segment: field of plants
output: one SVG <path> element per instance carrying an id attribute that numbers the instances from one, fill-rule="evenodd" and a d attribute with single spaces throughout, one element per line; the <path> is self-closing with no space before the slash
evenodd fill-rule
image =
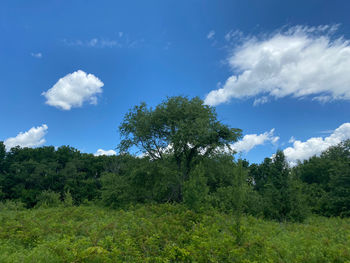
<path id="1" fill-rule="evenodd" d="M 268 221 L 250 216 L 243 217 L 240 228 L 241 241 L 237 244 L 237 228 L 233 216 L 212 210 L 196 213 L 181 205 L 142 205 L 122 210 L 115 210 L 93 206 L 74 206 L 47 208 L 21 209 L 17 206 L 8 204 L 1 207 L 0 216 L 0 262 L 128 262 L 292 262 L 320 263 L 325 262 L 350 262 L 350 219 L 310 217 L 303 223 L 281 222 Z"/>

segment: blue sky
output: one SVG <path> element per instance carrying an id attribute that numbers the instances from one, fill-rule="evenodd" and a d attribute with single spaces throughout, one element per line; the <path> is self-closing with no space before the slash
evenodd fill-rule
<path id="1" fill-rule="evenodd" d="M 129 109 L 143 101 L 153 107 L 169 96 L 178 95 L 199 96 L 208 104 L 216 107 L 219 119 L 232 127 L 242 128 L 245 136 L 235 147 L 242 152 L 242 156 L 253 162 L 259 162 L 270 156 L 278 149 L 284 149 L 291 163 L 319 153 L 327 147 L 350 137 L 349 110 L 350 102 L 350 21 L 348 15 L 350 1 L 259 1 L 179 1 L 58 1 L 4 1 L 0 2 L 0 53 L 1 95 L 0 114 L 1 120 L 0 137 L 9 147 L 16 144 L 32 147 L 43 145 L 69 145 L 84 152 L 93 153 L 113 150 L 119 142 L 118 126 Z"/>

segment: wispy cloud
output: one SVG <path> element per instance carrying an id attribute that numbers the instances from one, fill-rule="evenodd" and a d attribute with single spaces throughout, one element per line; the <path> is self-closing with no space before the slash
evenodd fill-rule
<path id="1" fill-rule="evenodd" d="M 324 131 L 320 131 L 319 133 L 324 134 L 330 134 L 334 132 L 334 130 L 322 130 Z"/>
<path id="2" fill-rule="evenodd" d="M 215 35 L 215 31 L 213 30 L 211 30 L 207 35 L 207 39 L 213 39 Z"/>
<path id="3" fill-rule="evenodd" d="M 350 40 L 343 38 L 334 38 L 334 33 L 338 27 L 326 25 L 315 27 L 297 26 L 283 29 L 268 35 L 253 37 L 244 37 L 238 32 L 230 32 L 224 37 L 229 41 L 235 37 L 241 38 L 241 43 L 232 49 L 227 60 L 234 74 L 229 77 L 221 88 L 213 90 L 206 96 L 205 103 L 213 106 L 227 102 L 234 98 L 240 99 L 255 98 L 254 105 L 266 103 L 272 99 L 277 99 L 289 96 L 296 98 L 308 98 L 324 103 L 334 100 L 350 100 Z"/>
<path id="4" fill-rule="evenodd" d="M 103 48 L 122 47 L 122 45 L 119 41 L 115 40 L 106 39 L 92 38 L 93 39 L 85 40 L 70 40 L 64 39 L 63 41 L 65 45 L 70 46 L 77 46 L 95 48 Z"/>
<path id="5" fill-rule="evenodd" d="M 35 58 L 39 58 L 38 59 L 42 58 L 42 53 L 38 52 L 40 53 L 31 53 L 31 56 Z"/>
<path id="6" fill-rule="evenodd" d="M 169 50 L 172 44 L 171 42 L 166 42 L 165 47 L 164 45 L 164 50 Z"/>
<path id="7" fill-rule="evenodd" d="M 225 33 L 225 37 L 224 37 L 227 42 L 229 42 L 235 40 L 242 40 L 244 36 L 242 31 L 238 30 L 232 30 L 226 34 Z"/>
<path id="8" fill-rule="evenodd" d="M 118 32 L 115 38 L 96 37 L 89 39 L 82 40 L 80 39 L 63 39 L 62 41 L 64 45 L 69 46 L 78 46 L 88 48 L 132 48 L 136 47 L 144 42 L 144 39 L 133 39 L 123 32 Z"/>

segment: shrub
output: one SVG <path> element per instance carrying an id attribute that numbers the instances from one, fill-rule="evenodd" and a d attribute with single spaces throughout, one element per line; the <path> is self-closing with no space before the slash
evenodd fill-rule
<path id="1" fill-rule="evenodd" d="M 41 193 L 37 198 L 37 207 L 57 207 L 62 203 L 60 199 L 60 194 L 50 190 L 45 191 L 41 192 Z"/>
<path id="2" fill-rule="evenodd" d="M 65 207 L 69 207 L 73 206 L 73 199 L 71 194 L 69 190 L 65 192 L 64 197 L 64 202 L 63 202 Z"/>
<path id="3" fill-rule="evenodd" d="M 18 200 L 6 200 L 2 202 L 0 202 L 0 211 L 3 210 L 13 210 L 17 211 L 20 210 L 24 210 L 25 208 L 25 204 L 22 202 Z"/>

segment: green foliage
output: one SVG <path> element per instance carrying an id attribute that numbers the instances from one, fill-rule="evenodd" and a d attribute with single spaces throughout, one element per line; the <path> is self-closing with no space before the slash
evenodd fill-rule
<path id="1" fill-rule="evenodd" d="M 91 154 L 83 154 L 71 147 L 63 146 L 56 149 L 53 147 L 25 148 L 15 147 L 6 153 L 2 143 L 0 143 L 0 188 L 2 192 L 2 198 L 6 200 L 16 200 L 20 199 L 28 207 L 34 207 L 37 201 L 37 197 L 42 191 L 49 190 L 60 193 L 62 196 L 66 191 L 70 191 L 74 204 L 79 204 L 85 200 L 94 200 L 99 198 L 100 190 L 100 183 L 99 179 L 102 173 L 112 170 L 122 162 L 127 164 L 132 160 L 119 156 L 102 156 L 96 157 Z"/>
<path id="2" fill-rule="evenodd" d="M 287 193 L 289 198 L 290 205 L 289 212 L 286 220 L 301 222 L 305 220 L 310 213 L 310 209 L 308 205 L 307 204 L 307 197 L 305 184 L 304 184 L 292 173 L 291 173 L 288 179 L 288 189 Z"/>
<path id="3" fill-rule="evenodd" d="M 73 206 L 73 198 L 69 190 L 64 193 L 64 198 L 63 203 L 65 207 L 69 207 Z"/>
<path id="4" fill-rule="evenodd" d="M 126 178 L 117 174 L 110 173 L 106 173 L 101 177 L 102 189 L 102 202 L 107 206 L 114 208 L 118 208 L 123 207 L 128 203 L 132 202 L 134 197 L 129 190 L 129 184 Z"/>
<path id="5" fill-rule="evenodd" d="M 310 212 L 327 216 L 350 217 L 350 139 L 324 151 L 319 157 L 314 156 L 292 168 L 288 164 L 282 151 L 277 151 L 273 158 L 267 158 L 260 164 L 250 164 L 244 160 L 235 161 L 229 145 L 241 136 L 241 130 L 229 128 L 218 121 L 215 109 L 206 105 L 198 98 L 189 99 L 180 96 L 169 98 L 155 108 L 148 108 L 144 103 L 135 107 L 127 113 L 120 127 L 122 139 L 119 148 L 122 154 L 115 156 L 96 156 L 84 154 L 69 146 L 29 148 L 15 147 L 8 151 L 0 141 L 0 262 L 247 262 L 350 262 L 350 219 L 313 217 Z M 146 154 L 141 158 L 124 153 L 135 146 Z M 91 206 L 92 202 L 102 204 L 105 208 Z M 279 222 L 263 221 L 270 218 Z M 36 206 L 41 209 L 25 210 Z"/>
<path id="6" fill-rule="evenodd" d="M 199 211 L 206 208 L 209 189 L 207 185 L 207 180 L 205 176 L 204 175 L 204 170 L 203 166 L 199 165 L 192 171 L 190 175 L 190 179 L 186 182 L 184 183 L 183 200 L 185 205 L 191 209 L 195 211 Z"/>
<path id="7" fill-rule="evenodd" d="M 211 194 L 209 198 L 210 201 L 213 207 L 217 208 L 219 211 L 226 212 L 232 212 L 234 208 L 235 204 L 235 190 L 233 186 L 226 186 L 224 187 L 219 187 L 216 192 Z"/>
<path id="8" fill-rule="evenodd" d="M 15 200 L 6 200 L 2 202 L 0 202 L 0 213 L 3 210 L 16 210 L 14 211 L 23 210 L 25 209 L 25 205 L 21 201 Z"/>
<path id="9" fill-rule="evenodd" d="M 119 148 L 121 152 L 127 152 L 131 146 L 136 146 L 154 160 L 162 160 L 166 158 L 172 158 L 177 168 L 180 177 L 180 181 L 176 187 L 178 194 L 175 199 L 177 201 L 182 201 L 182 190 L 184 182 L 189 180 L 189 175 L 191 171 L 202 157 L 207 157 L 219 151 L 223 151 L 225 147 L 230 148 L 230 143 L 234 142 L 241 136 L 241 129 L 233 129 L 220 123 L 217 119 L 215 109 L 204 104 L 202 100 L 197 97 L 190 100 L 185 97 L 178 96 L 169 98 L 154 109 L 148 108 L 145 103 L 135 107 L 126 114 L 124 119 L 119 128 L 122 139 Z"/>
<path id="10" fill-rule="evenodd" d="M 309 210 L 306 203 L 306 198 L 303 192 L 305 189 L 298 177 L 292 173 L 282 151 L 278 151 L 272 159 L 268 159 L 266 158 L 262 164 L 258 166 L 253 166 L 250 172 L 254 182 L 256 182 L 255 187 L 261 196 L 263 213 L 266 218 L 274 219 L 280 221 L 290 220 L 295 221 L 303 221 L 306 217 Z"/>
<path id="11" fill-rule="evenodd" d="M 61 205 L 62 203 L 60 199 L 60 194 L 50 190 L 44 190 L 37 198 L 37 206 L 40 207 L 57 207 Z"/>
<path id="12" fill-rule="evenodd" d="M 238 218 L 246 214 L 282 221 L 304 221 L 311 212 L 322 215 L 350 217 L 350 139 L 328 149 L 318 157 L 314 156 L 292 168 L 289 167 L 282 151 L 278 151 L 273 158 L 267 158 L 260 164 L 250 164 L 243 160 L 236 161 L 231 153 L 222 151 L 227 144 L 237 139 L 240 134 L 240 130 L 230 129 L 217 121 L 214 109 L 207 106 L 198 98 L 190 100 L 183 97 L 174 97 L 167 100 L 153 109 L 149 109 L 144 105 L 138 106 L 127 114 L 121 126 L 125 133 L 125 140 L 132 138 L 132 146 L 142 142 L 151 152 L 140 158 L 127 154 L 115 156 L 94 156 L 90 154 L 84 154 L 69 146 L 55 147 L 23 148 L 15 147 L 6 152 L 4 144 L 0 141 L 0 200 L 3 208 L 8 206 L 16 209 L 16 202 L 23 203 L 26 207 L 63 205 L 67 207 L 94 202 L 113 208 L 125 208 L 133 205 L 175 202 L 182 203 L 194 211 L 206 211 L 211 207 L 232 215 Z"/>
<path id="13" fill-rule="evenodd" d="M 112 210 L 96 207 L 80 206 L 25 210 L 19 211 L 4 210 L 0 214 L 0 262 L 43 262 L 47 263 L 56 262 L 244 262 L 248 263 L 259 262 L 312 263 L 350 262 L 350 219 L 314 217 L 309 218 L 303 223 L 281 223 L 263 220 L 248 216 L 242 216 L 241 227 L 244 232 L 244 238 L 240 244 L 236 244 L 235 222 L 232 215 L 209 210 L 204 213 L 198 213 L 188 210 L 185 206 L 164 204 L 141 206 L 127 210 Z"/>
<path id="14" fill-rule="evenodd" d="M 4 172 L 5 168 L 5 164 L 6 150 L 4 143 L 1 140 L 0 142 L 0 175 Z"/>
<path id="15" fill-rule="evenodd" d="M 242 214 L 245 210 L 247 202 L 249 187 L 247 179 L 247 173 L 242 166 L 242 162 L 241 160 L 236 164 L 231 162 L 226 168 L 224 175 L 226 178 L 225 182 L 220 183 L 218 187 L 211 194 L 210 199 L 212 204 L 215 208 L 219 208 L 220 211 L 234 213 L 238 213 Z M 217 173 L 221 177 L 222 173 Z"/>
<path id="16" fill-rule="evenodd" d="M 308 198 L 309 204 L 313 212 L 328 216 L 350 216 L 350 140 L 347 140 L 335 146 L 331 147 L 322 153 L 320 157 L 315 156 L 306 161 L 298 165 L 295 169 L 296 174 L 307 184 L 307 189 L 309 194 Z"/>
<path id="17" fill-rule="evenodd" d="M 329 191 L 328 195 L 329 199 L 329 205 L 330 215 L 338 215 L 343 217 L 346 216 L 350 216 L 350 159 L 342 161 L 335 166 L 331 171 L 331 178 L 329 184 Z"/>

